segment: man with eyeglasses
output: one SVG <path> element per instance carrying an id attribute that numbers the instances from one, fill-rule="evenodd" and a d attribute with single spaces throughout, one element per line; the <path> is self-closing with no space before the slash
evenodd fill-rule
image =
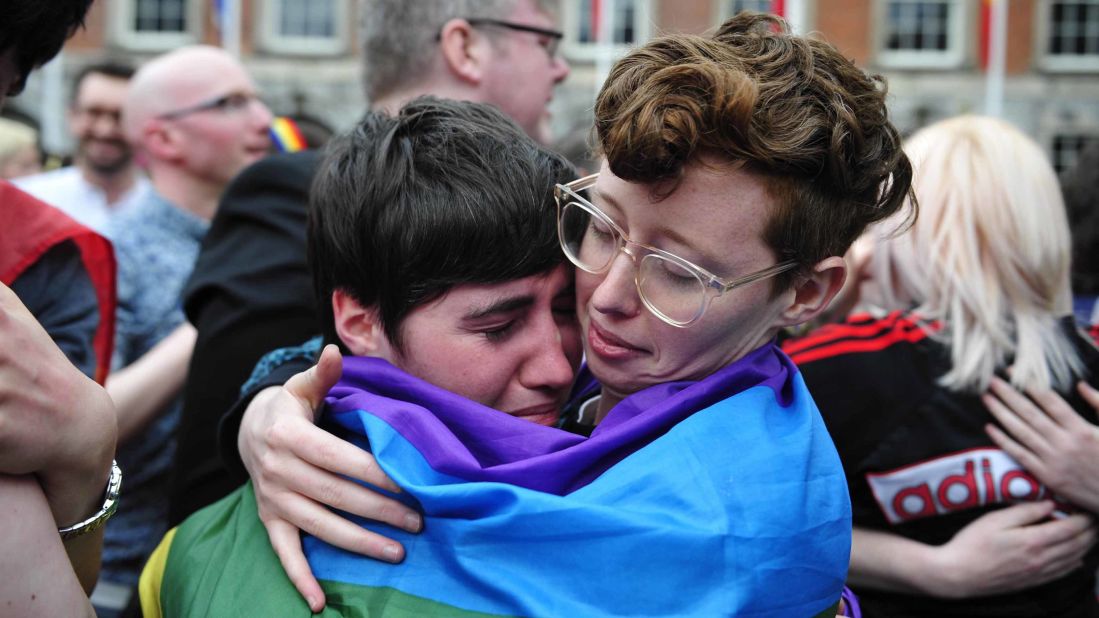
<path id="1" fill-rule="evenodd" d="M 319 153 L 309 152 L 273 156 L 244 171 L 227 189 L 184 293 L 186 315 L 199 332 L 184 394 L 184 410 L 180 428 L 176 484 L 172 491 L 171 521 L 177 523 L 196 510 L 219 499 L 245 480 L 244 474 L 229 474 L 217 453 L 217 421 L 231 407 L 256 363 L 269 350 L 301 343 L 320 332 L 305 253 L 305 207 Z M 499 108 L 528 134 L 544 144 L 550 140 L 548 107 L 555 88 L 569 73 L 568 65 L 556 52 L 562 34 L 556 26 L 557 0 L 374 0 L 361 4 L 363 87 L 371 109 L 393 113 L 419 95 L 489 103 Z"/>
<path id="2" fill-rule="evenodd" d="M 150 185 L 134 163 L 132 148 L 124 137 L 121 120 L 122 107 L 134 68 L 114 61 L 89 65 L 81 70 L 74 81 L 72 102 L 68 114 L 69 131 L 77 143 L 74 165 L 20 179 L 13 184 L 61 210 L 100 233 L 106 233 L 111 218 L 131 209 L 142 200 Z"/>
<path id="3" fill-rule="evenodd" d="M 179 297 L 224 188 L 237 172 L 267 154 L 271 113 L 257 97 L 254 84 L 241 65 L 227 53 L 211 46 L 184 47 L 148 62 L 134 76 L 122 110 L 125 135 L 146 160 L 153 188 L 137 208 L 114 219 L 111 228 L 119 264 L 117 328 L 113 366 L 116 370 L 106 387 L 117 407 L 119 432 L 118 461 L 127 472 L 127 498 L 106 531 L 102 577 L 92 601 L 101 615 L 111 615 L 127 606 L 141 566 L 167 525 L 167 494 L 181 404 L 178 394 L 183 383 L 194 340 L 194 329 L 185 323 Z"/>

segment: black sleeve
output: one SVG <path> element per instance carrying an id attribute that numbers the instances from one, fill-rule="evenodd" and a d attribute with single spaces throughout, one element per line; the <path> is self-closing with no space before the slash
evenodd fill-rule
<path id="1" fill-rule="evenodd" d="M 244 170 L 227 188 L 183 294 L 185 315 L 199 331 L 185 389 L 176 462 L 177 476 L 171 497 L 170 518 L 173 526 L 195 510 L 223 497 L 243 480 L 228 474 L 218 455 L 217 436 L 218 419 L 238 400 L 239 389 L 263 354 L 277 348 L 294 345 L 319 334 L 313 288 L 305 252 L 305 231 L 309 188 L 321 155 L 313 152 L 271 156 Z"/>
<path id="2" fill-rule="evenodd" d="M 294 375 L 311 367 L 316 361 L 300 357 L 296 357 L 274 367 L 264 378 L 249 383 L 249 387 L 222 417 L 218 426 L 217 437 L 221 459 L 231 479 L 238 485 L 248 480 L 248 474 L 243 464 L 237 445 L 237 437 L 244 412 L 255 396 L 265 388 L 284 384 Z"/>
<path id="3" fill-rule="evenodd" d="M 76 245 L 70 241 L 64 241 L 51 248 L 21 274 L 12 284 L 12 289 L 69 360 L 84 374 L 94 378 L 97 362 L 94 346 L 94 339 L 99 323 L 99 310 L 96 293 Z"/>

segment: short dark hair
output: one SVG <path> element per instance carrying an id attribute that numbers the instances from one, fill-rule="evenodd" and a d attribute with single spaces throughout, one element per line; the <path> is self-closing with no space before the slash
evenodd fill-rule
<path id="1" fill-rule="evenodd" d="M 19 79 L 11 94 L 15 94 L 21 90 L 30 72 L 48 61 L 58 53 L 66 40 L 80 27 L 93 0 L 5 0 L 4 17 L 0 22 L 0 53 L 15 49 L 15 63 L 19 73 Z"/>
<path id="2" fill-rule="evenodd" d="M 401 347 L 400 324 L 412 309 L 437 299 L 459 284 L 492 284 L 546 272 L 564 260 L 556 235 L 553 185 L 575 179 L 575 171 L 566 159 L 539 146 L 501 112 L 489 105 L 421 97 L 406 105 L 395 118 L 371 111 L 355 129 L 333 140 L 312 186 L 308 233 L 308 251 L 326 340 L 338 343 L 331 304 L 332 292 L 343 289 L 365 307 L 376 306 L 385 334 L 398 351 Z"/>
<path id="3" fill-rule="evenodd" d="M 104 75 L 111 78 L 125 80 L 130 80 L 135 72 L 135 68 L 131 65 L 122 61 L 116 60 L 106 60 L 108 61 L 99 62 L 86 65 L 77 73 L 72 83 L 72 89 L 70 99 L 70 103 L 75 103 L 82 83 L 89 75 Z"/>
<path id="4" fill-rule="evenodd" d="M 656 195 L 673 192 L 684 168 L 708 154 L 743 164 L 747 170 L 758 173 L 778 205 L 764 229 L 764 238 L 781 260 L 794 259 L 801 267 L 775 277 L 774 292 L 780 292 L 824 257 L 842 255 L 868 224 L 883 220 L 900 210 L 911 194 L 912 167 L 901 146 L 901 136 L 887 118 L 885 79 L 865 73 L 827 42 L 791 34 L 785 20 L 768 14 L 743 12 L 723 23 L 715 33 L 701 36 L 677 34 L 655 39 L 627 54 L 613 68 L 597 99 L 595 113 L 598 142 L 613 174 L 625 180 L 653 185 Z M 916 201 L 911 199 L 911 216 L 915 215 Z"/>

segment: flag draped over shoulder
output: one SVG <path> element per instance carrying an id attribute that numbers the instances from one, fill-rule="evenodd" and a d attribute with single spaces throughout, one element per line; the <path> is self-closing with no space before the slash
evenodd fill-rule
<path id="1" fill-rule="evenodd" d="M 703 381 L 658 385 L 627 398 L 586 438 L 511 417 L 433 387 L 377 359 L 347 358 L 342 381 L 329 395 L 328 421 L 347 439 L 372 451 L 385 472 L 407 491 L 402 496 L 425 514 L 425 530 L 417 536 L 359 521 L 405 544 L 407 557 L 399 567 L 368 560 L 305 536 L 305 552 L 335 615 L 521 615 L 532 616 L 667 615 L 833 616 L 847 571 L 851 533 L 849 497 L 838 457 L 798 371 L 781 351 L 769 344 Z M 164 615 L 309 614 L 278 567 L 247 487 L 190 518 L 167 543 L 159 599 Z"/>

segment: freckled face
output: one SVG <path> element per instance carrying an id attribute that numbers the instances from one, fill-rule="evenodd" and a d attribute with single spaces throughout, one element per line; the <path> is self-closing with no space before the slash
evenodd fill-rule
<path id="1" fill-rule="evenodd" d="M 598 275 L 576 270 L 578 313 L 588 365 L 609 394 L 622 397 L 652 385 L 671 381 L 702 379 L 769 341 L 781 326 L 781 315 L 791 300 L 784 295 L 771 299 L 772 279 L 737 288 L 713 300 L 705 314 L 687 329 L 668 325 L 645 308 L 638 295 L 635 281 L 636 267 L 630 256 L 620 252 L 608 270 Z M 615 221 L 632 240 L 666 250 L 728 280 L 775 265 L 777 258 L 762 236 L 774 204 L 762 181 L 750 172 L 726 167 L 711 169 L 697 165 L 688 167 L 677 190 L 663 200 L 654 201 L 649 186 L 617 179 L 604 162 L 597 185 L 589 192 L 593 203 Z"/>

